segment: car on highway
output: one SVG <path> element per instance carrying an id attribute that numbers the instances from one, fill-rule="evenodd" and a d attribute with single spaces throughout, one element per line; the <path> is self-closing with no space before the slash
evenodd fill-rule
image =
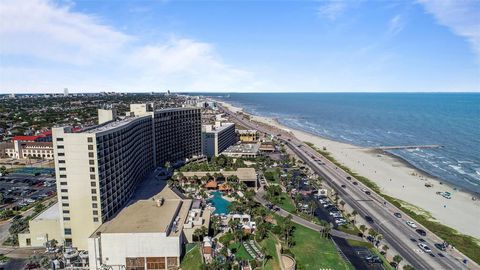
<path id="1" fill-rule="evenodd" d="M 442 251 L 446 251 L 446 246 L 443 244 L 439 243 L 435 243 L 434 246 L 438 249 Z"/>
<path id="2" fill-rule="evenodd" d="M 418 247 L 423 250 L 423 251 L 427 253 L 431 253 L 432 252 L 431 250 L 426 244 L 422 243 L 418 243 Z"/>
<path id="3" fill-rule="evenodd" d="M 370 223 L 374 223 L 374 222 L 373 218 L 367 215 L 366 217 L 365 215 L 365 220 Z"/>
<path id="4" fill-rule="evenodd" d="M 410 221 L 406 221 L 406 223 L 409 227 L 413 228 L 417 228 L 417 226 L 414 222 Z"/>
<path id="5" fill-rule="evenodd" d="M 354 180 L 353 185 L 357 185 L 359 184 L 355 181 Z"/>
<path id="6" fill-rule="evenodd" d="M 351 176 L 347 176 L 346 178 L 347 180 L 351 180 L 352 179 Z"/>
<path id="7" fill-rule="evenodd" d="M 425 235 L 427 234 L 425 230 L 420 229 L 416 229 L 416 231 L 419 235 L 423 236 L 427 236 Z"/>
<path id="8" fill-rule="evenodd" d="M 371 192 L 370 191 L 366 191 L 365 194 L 370 195 L 371 195 Z"/>
<path id="9" fill-rule="evenodd" d="M 342 188 L 346 188 L 346 185 L 344 184 L 341 185 Z"/>
<path id="10" fill-rule="evenodd" d="M 402 217 L 401 213 L 396 212 L 395 214 L 394 212 L 394 216 L 398 218 L 401 218 Z"/>
<path id="11" fill-rule="evenodd" d="M 413 242 L 417 242 L 418 241 L 414 238 L 411 238 L 409 239 Z"/>

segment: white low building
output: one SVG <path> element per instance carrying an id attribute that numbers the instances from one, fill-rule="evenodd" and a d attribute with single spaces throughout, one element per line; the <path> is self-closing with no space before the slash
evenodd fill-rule
<path id="1" fill-rule="evenodd" d="M 191 200 L 182 200 L 167 187 L 152 199 L 139 200 L 123 209 L 114 219 L 101 225 L 88 239 L 89 263 L 91 270 L 106 267 L 124 269 L 166 269 L 179 268 L 182 251 L 182 246 L 185 240 L 182 230 L 192 202 Z"/>

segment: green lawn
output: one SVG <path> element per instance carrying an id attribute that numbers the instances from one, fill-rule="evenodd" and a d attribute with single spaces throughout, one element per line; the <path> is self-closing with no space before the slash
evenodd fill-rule
<path id="1" fill-rule="evenodd" d="M 263 240 L 260 244 L 264 247 L 266 248 L 266 252 L 267 260 L 265 264 L 264 270 L 280 270 L 281 268 L 279 264 L 279 259 L 277 255 L 276 248 L 275 249 L 276 240 L 275 236 L 269 234 L 268 237 Z"/>
<path id="2" fill-rule="evenodd" d="M 354 269 L 352 265 L 343 260 L 332 241 L 329 239 L 321 237 L 318 232 L 296 224 L 294 233 L 293 234 L 295 245 L 290 250 L 294 255 L 297 262 L 297 269 L 301 270 L 302 269 L 309 270 L 307 269 L 317 270 L 323 268 L 339 270 L 344 269 L 351 270 L 349 269 Z"/>
<path id="3" fill-rule="evenodd" d="M 234 253 L 236 258 L 249 261 L 253 259 L 242 244 L 237 242 L 238 243 L 234 243 L 229 246 L 229 249 L 233 251 L 234 249 L 235 251 Z"/>
<path id="4" fill-rule="evenodd" d="M 266 179 L 269 183 L 273 183 L 278 184 L 280 183 L 280 177 L 279 173 L 275 170 L 269 170 L 265 172 L 264 175 Z"/>
<path id="5" fill-rule="evenodd" d="M 296 213 L 296 208 L 293 201 L 288 195 L 287 193 L 283 193 L 283 191 L 279 197 L 280 201 L 281 202 L 277 205 L 279 206 L 285 210 L 291 213 Z"/>
<path id="6" fill-rule="evenodd" d="M 202 268 L 202 259 L 199 246 L 197 244 L 197 246 L 191 249 L 184 257 L 181 263 L 181 268 L 184 270 L 201 270 Z"/>

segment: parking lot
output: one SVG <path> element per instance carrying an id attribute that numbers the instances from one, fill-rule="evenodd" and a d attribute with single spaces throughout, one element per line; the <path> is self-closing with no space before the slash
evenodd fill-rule
<path id="1" fill-rule="evenodd" d="M 23 207 L 54 194 L 56 190 L 55 181 L 54 177 L 39 175 L 40 176 L 16 174 L 9 175 L 0 177 L 0 191 L 3 195 L 3 204 L 2 209 L 9 208 L 16 210 Z"/>

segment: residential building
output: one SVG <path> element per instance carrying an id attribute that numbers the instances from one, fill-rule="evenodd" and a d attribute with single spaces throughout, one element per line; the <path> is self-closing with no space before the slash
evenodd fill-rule
<path id="1" fill-rule="evenodd" d="M 155 138 L 156 166 L 164 166 L 167 161 L 171 163 L 178 162 L 185 162 L 185 159 L 196 158 L 202 154 L 201 137 L 201 112 L 199 108 L 172 108 L 168 109 L 155 110 L 153 118 L 155 134 Z"/>
<path id="2" fill-rule="evenodd" d="M 217 156 L 230 146 L 236 143 L 235 124 L 233 123 L 224 123 L 218 122 L 214 125 L 204 125 L 202 128 L 202 136 L 203 154 L 209 157 Z"/>
<path id="3" fill-rule="evenodd" d="M 38 246 L 45 246 L 45 243 L 51 240 L 55 240 L 59 243 L 62 243 L 63 237 L 61 233 L 60 225 L 59 212 L 59 201 L 52 206 L 48 208 L 44 211 L 29 221 L 29 232 L 25 233 L 19 233 L 18 236 L 19 247 Z"/>
<path id="4" fill-rule="evenodd" d="M 87 250 L 87 239 L 99 226 L 113 218 L 124 206 L 129 200 L 140 182 L 148 175 L 153 172 L 156 166 L 162 166 L 167 162 L 184 162 L 190 158 L 194 159 L 201 155 L 201 134 L 200 109 L 179 108 L 175 109 L 165 109 L 150 113 L 138 109 L 137 114 L 144 116 L 128 117 L 119 121 L 110 121 L 82 130 L 76 131 L 70 127 L 57 127 L 53 129 L 53 141 L 59 209 L 60 228 L 63 242 L 68 246 L 73 246 L 83 250 Z M 39 234 L 31 231 L 31 235 Z"/>
<path id="5" fill-rule="evenodd" d="M 41 159 L 53 159 L 54 157 L 53 145 L 52 142 L 42 142 L 28 141 L 14 140 L 13 142 L 1 143 L 0 146 L 0 156 L 13 158 L 18 159 L 34 158 Z"/>

